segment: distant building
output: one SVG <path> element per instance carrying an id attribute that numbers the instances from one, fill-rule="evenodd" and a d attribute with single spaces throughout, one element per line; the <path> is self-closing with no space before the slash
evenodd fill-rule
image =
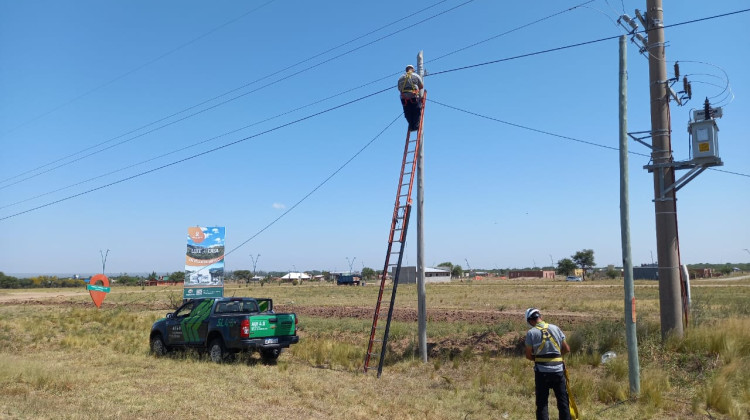
<path id="1" fill-rule="evenodd" d="M 713 272 L 711 268 L 700 268 L 696 269 L 691 269 L 690 272 L 691 278 L 709 278 L 713 277 Z"/>
<path id="2" fill-rule="evenodd" d="M 509 272 L 509 278 L 521 278 L 525 277 L 536 278 L 544 278 L 555 279 L 555 270 L 514 270 Z"/>
<path id="3" fill-rule="evenodd" d="M 633 279 L 636 280 L 640 279 L 645 280 L 658 280 L 658 264 L 643 264 L 639 267 L 633 267 Z"/>
<path id="4" fill-rule="evenodd" d="M 451 271 L 441 268 L 425 267 L 425 283 L 434 283 L 451 282 Z M 401 267 L 398 278 L 399 284 L 412 283 L 416 283 L 417 276 L 416 267 L 414 266 L 409 266 L 407 267 Z M 392 278 L 394 278 L 396 269 L 394 266 L 392 274 Z"/>

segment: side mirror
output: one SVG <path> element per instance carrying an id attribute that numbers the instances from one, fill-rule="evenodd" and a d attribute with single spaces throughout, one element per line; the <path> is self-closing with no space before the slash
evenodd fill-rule
<path id="1" fill-rule="evenodd" d="M 166 316 L 167 319 L 172 318 L 173 318 L 174 314 L 173 316 L 173 313 L 167 313 Z"/>

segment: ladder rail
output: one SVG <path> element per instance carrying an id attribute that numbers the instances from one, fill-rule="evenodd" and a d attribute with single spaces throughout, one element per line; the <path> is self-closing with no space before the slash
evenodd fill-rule
<path id="1" fill-rule="evenodd" d="M 403 252 L 401 252 L 398 258 L 398 262 L 396 272 L 393 280 L 393 284 L 385 330 L 383 334 L 382 344 L 378 366 L 377 377 L 380 378 L 381 376 L 385 358 L 390 327 L 394 306 L 399 279 L 400 269 L 403 257 Z M 408 227 L 408 221 L 411 211 L 411 204 L 408 204 L 406 211 L 405 219 L 407 222 L 405 225 L 404 230 Z"/>
<path id="2" fill-rule="evenodd" d="M 411 130 L 407 130 L 406 138 L 397 189 L 395 202 L 388 239 L 388 243 L 384 266 L 381 276 L 380 284 L 367 351 L 365 357 L 364 370 L 365 374 L 370 367 L 371 356 L 379 353 L 373 353 L 373 346 L 376 341 L 382 344 L 379 356 L 377 378 L 381 376 L 383 367 L 394 306 L 400 271 L 403 259 L 408 224 L 411 212 L 412 200 L 412 194 L 417 163 L 417 157 L 421 146 L 426 98 L 426 90 L 420 99 L 422 107 L 420 115 L 420 122 L 415 139 L 411 141 Z M 391 296 L 388 302 L 388 314 L 382 340 L 376 340 L 380 313 L 383 309 L 382 304 L 391 256 L 396 253 L 393 249 L 394 242 L 399 244 L 398 257 L 391 292 Z M 404 177 L 408 175 L 408 183 L 404 183 Z M 398 237 L 395 231 L 399 231 Z"/>

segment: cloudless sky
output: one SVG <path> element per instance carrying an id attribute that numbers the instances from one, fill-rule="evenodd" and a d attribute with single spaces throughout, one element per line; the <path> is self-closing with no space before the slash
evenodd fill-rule
<path id="1" fill-rule="evenodd" d="M 625 33 L 614 22 L 620 14 L 646 9 L 645 1 L 597 0 L 560 14 L 584 1 L 505 2 L 490 0 L 380 1 L 376 2 L 277 0 L 218 2 L 181 1 L 34 1 L 0 1 L 0 239 L 0 272 L 11 273 L 91 273 L 101 270 L 100 250 L 109 250 L 106 273 L 183 270 L 188 226 L 226 226 L 227 270 L 252 269 L 251 256 L 259 256 L 257 270 L 347 270 L 350 263 L 382 270 L 406 131 L 395 84 L 398 76 L 424 50 L 428 101 L 425 118 L 425 255 L 427 266 L 445 262 L 485 269 L 550 265 L 584 248 L 593 248 L 597 265 L 621 265 L 618 142 L 618 39 L 488 65 L 450 70 Z M 746 46 L 750 33 L 750 12 L 666 29 L 668 72 L 676 59 L 692 83 L 693 99 L 683 108 L 671 102 L 672 144 L 676 160 L 689 160 L 687 124 L 691 108 L 700 108 L 706 96 L 725 109 L 719 122 L 722 171 L 707 170 L 677 193 L 682 263 L 750 261 L 750 140 L 748 134 L 750 76 Z M 652 175 L 645 170 L 649 149 L 631 140 L 629 162 L 633 264 L 650 263 L 656 255 Z M 628 43 L 628 128 L 630 132 L 650 130 L 647 59 Z M 666 25 L 748 8 L 745 0 L 664 2 Z M 511 123 L 605 146 L 601 147 L 528 130 L 462 112 L 436 102 Z M 416 265 L 416 218 L 412 219 L 405 264 Z M 295 121 L 363 97 L 357 101 L 303 120 Z M 502 34 L 552 15 L 557 15 L 506 34 Z M 235 142 L 217 151 L 187 158 Z"/>

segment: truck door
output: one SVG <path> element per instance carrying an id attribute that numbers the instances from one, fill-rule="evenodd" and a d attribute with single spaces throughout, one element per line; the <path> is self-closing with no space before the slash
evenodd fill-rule
<path id="1" fill-rule="evenodd" d="M 179 308 L 172 317 L 167 320 L 167 332 L 169 345 L 187 345 L 193 343 L 205 341 L 207 328 L 208 318 L 214 301 L 211 299 L 199 299 L 190 301 Z"/>
<path id="2" fill-rule="evenodd" d="M 184 341 L 182 329 L 182 322 L 192 311 L 198 302 L 193 300 L 184 304 L 173 313 L 172 317 L 168 318 L 166 322 L 167 342 L 170 345 L 180 345 L 184 344 Z"/>

